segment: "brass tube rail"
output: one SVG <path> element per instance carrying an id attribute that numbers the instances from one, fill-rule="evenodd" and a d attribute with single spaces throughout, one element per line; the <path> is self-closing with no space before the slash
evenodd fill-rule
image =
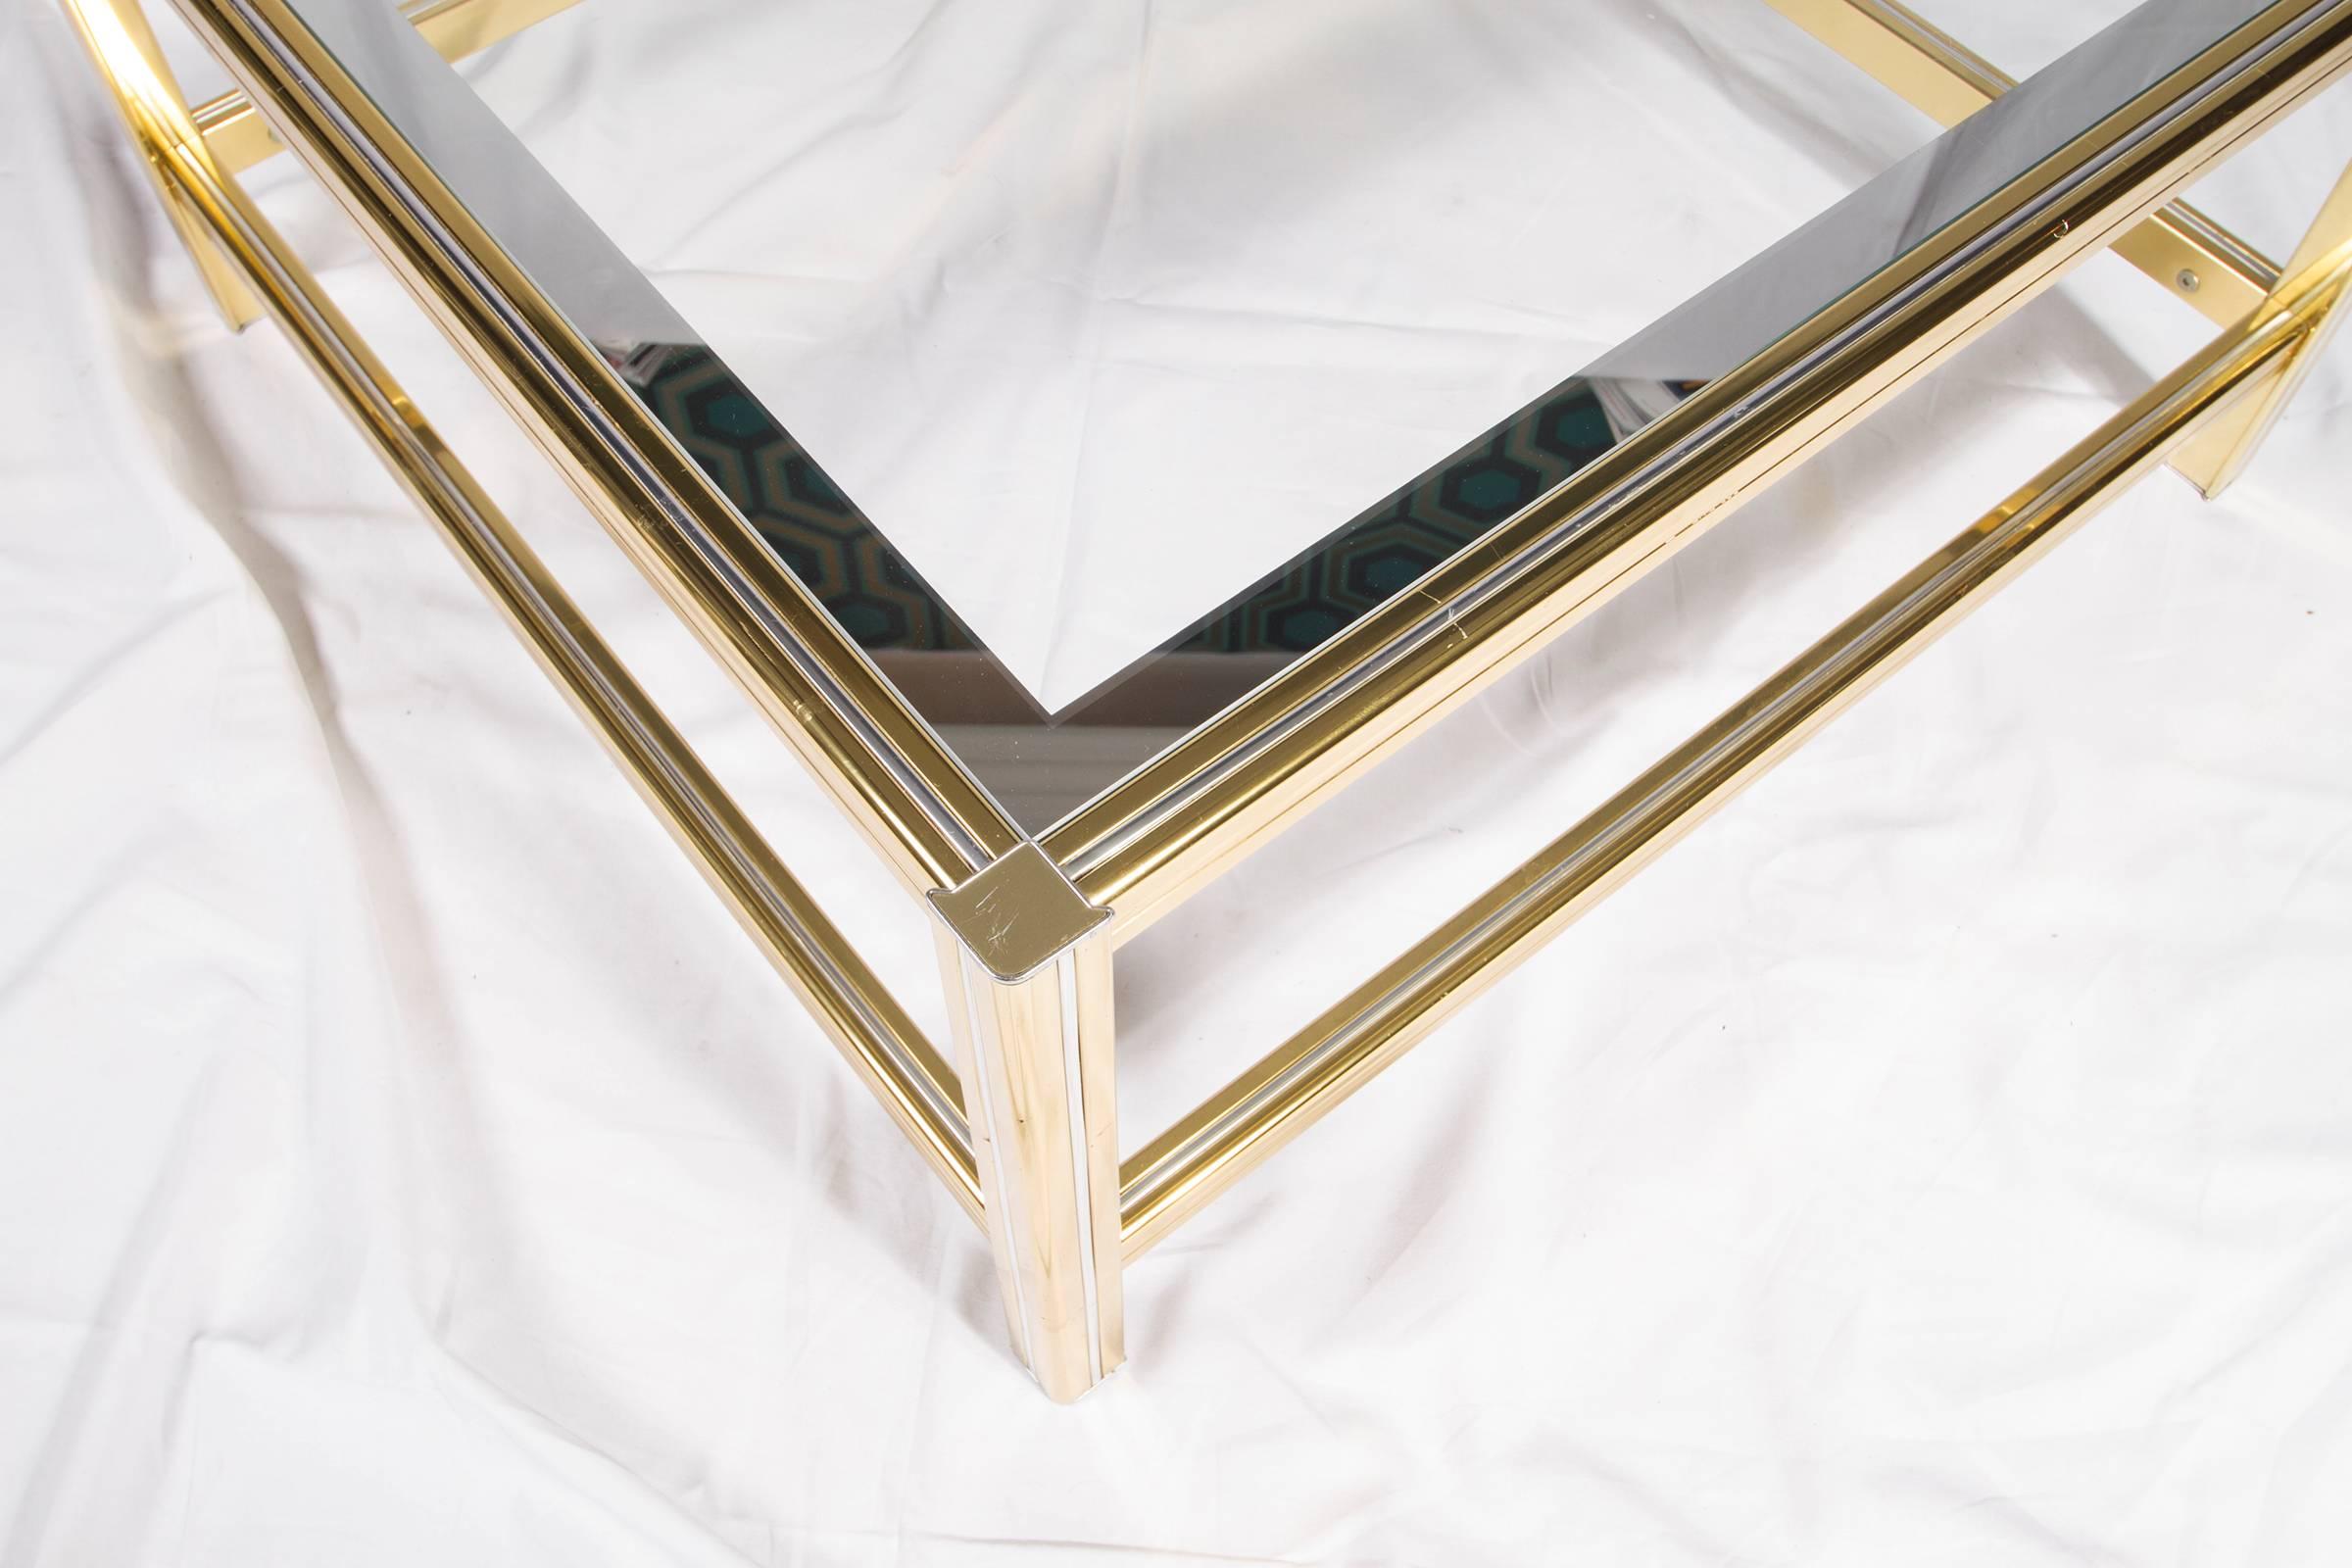
<path id="1" fill-rule="evenodd" d="M 2339 76 L 2352 59 L 2352 3 L 2248 23 L 1904 259 L 1588 468 L 1484 541 L 1434 569 L 1414 594 L 1391 602 L 1299 661 L 1047 834 L 1042 841 L 1091 900 L 1115 909 L 1124 941 L 1713 526 L 1888 399 L 2170 200 L 2178 190 Z"/>
<path id="2" fill-rule="evenodd" d="M 241 270 L 242 280 L 365 435 L 558 686 L 563 690 L 844 1055 L 975 1220 L 981 1217 L 980 1190 L 956 1076 L 788 870 L 688 745 L 372 354 L 264 216 L 211 162 L 128 0 L 65 0 L 81 38 L 111 84 L 144 155 Z"/>
<path id="3" fill-rule="evenodd" d="M 478 52 L 576 4 L 579 0 L 407 0 L 400 10 L 443 58 L 454 61 Z M 194 122 L 211 153 L 216 170 L 232 175 L 286 150 L 243 91 L 231 89 L 192 110 Z"/>
<path id="4" fill-rule="evenodd" d="M 2288 301 L 2215 341 L 1995 509 L 1553 843 L 1126 1162 L 1122 1170 L 1122 1242 L 1131 1259 L 1298 1135 L 1953 625 L 2257 384 L 2323 321 L 2352 274 L 2352 245 Z"/>
<path id="5" fill-rule="evenodd" d="M 917 895 L 958 886 L 1022 841 L 1009 819 L 729 502 L 721 489 L 403 135 L 286 0 L 173 0 L 174 6 L 377 248 L 390 269 L 553 463 L 573 490 L 828 790 L 906 887 Z"/>
<path id="6" fill-rule="evenodd" d="M 1894 0 L 1766 0 L 1777 11 L 1942 125 L 1953 126 L 2018 85 L 2012 77 Z M 2230 325 L 2258 306 L 2278 281 L 2278 268 L 2193 207 L 2177 201 L 2115 240 L 2112 250 L 2219 325 Z"/>
<path id="7" fill-rule="evenodd" d="M 2228 418 L 2215 421 L 2174 456 L 2173 465 L 2211 500 L 2224 492 L 2244 468 L 2308 373 L 2332 331 L 2341 329 L 2343 313 L 2337 311 L 2317 328 L 2257 397 L 2246 399 Z M 2291 258 L 2287 268 L 2291 276 L 2301 277 L 2338 248 L 2352 241 L 2352 165 L 2348 165 Z"/>

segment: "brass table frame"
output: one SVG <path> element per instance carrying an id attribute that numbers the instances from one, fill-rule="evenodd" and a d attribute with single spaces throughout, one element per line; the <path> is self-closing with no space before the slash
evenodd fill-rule
<path id="1" fill-rule="evenodd" d="M 2352 169 L 2282 269 L 2174 196 L 2352 67 L 2352 0 L 2280 0 L 1846 297 L 1512 518 L 1493 546 L 1436 567 L 1419 594 L 1391 602 L 1038 838 L 1023 834 L 793 577 L 352 82 L 283 0 L 172 0 L 242 89 L 192 109 L 181 99 L 136 0 L 62 0 L 120 108 L 168 211 L 230 325 L 277 321 L 992 1245 L 1015 1346 L 1049 1395 L 1075 1398 L 1123 1360 L 1124 1267 L 1430 1032 L 2075 528 L 2124 488 L 2166 462 L 2218 495 L 2243 468 L 2343 313 L 2352 286 Z M 1685 744 L 1192 1113 L 1120 1159 L 1113 1094 L 1112 950 L 1865 417 L 2085 258 L 2110 246 L 2221 329 L 2205 348 Z M 930 1044 L 717 784 L 346 321 L 233 175 L 291 147 L 355 217 L 395 272 L 833 795 L 907 888 L 930 905 L 954 1019 L 956 1068 Z M 2014 84 L 1935 27 L 1890 0 L 1770 0 L 1777 9 L 1947 125 Z M 430 43 L 452 58 L 510 34 L 574 0 L 423 0 L 405 9 Z"/>

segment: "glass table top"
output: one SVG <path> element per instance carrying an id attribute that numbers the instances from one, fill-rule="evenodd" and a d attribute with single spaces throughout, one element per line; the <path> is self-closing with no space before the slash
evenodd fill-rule
<path id="1" fill-rule="evenodd" d="M 2113 0 L 2106 20 L 2046 40 L 2055 62 L 1953 132 L 1890 109 L 1866 143 L 1810 96 L 1825 78 L 1856 100 L 1893 100 L 1760 0 L 584 0 L 476 59 L 446 65 L 385 0 L 295 0 L 304 22 L 1021 825 L 1039 832 L 1282 668 L 1526 509 L 1614 445 L 1806 319 L 2264 7 L 2263 0 Z"/>

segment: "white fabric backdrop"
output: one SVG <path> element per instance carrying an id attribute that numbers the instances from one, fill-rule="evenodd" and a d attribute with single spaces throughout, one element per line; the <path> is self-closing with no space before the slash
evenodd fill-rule
<path id="1" fill-rule="evenodd" d="M 2247 482 L 2216 507 L 2158 477 L 1129 1277 L 1133 1365 L 1075 1410 L 1047 1406 L 1004 1350 L 984 1250 L 280 343 L 214 324 L 55 16 L 21 4 L 0 20 L 0 305 L 13 353 L 0 437 L 0 1563 L 2338 1563 L 2352 1538 L 2352 577 L 2346 354 L 2325 367 Z M 2099 418 L 2198 327 L 2119 265 L 2102 262 L 1121 957 L 1129 1137 L 1151 1129 L 1673 742 Z M 429 410 L 926 1018 L 927 941 L 897 896 L 321 202 L 278 172 L 271 205 Z M 2339 92 L 2222 175 L 2211 204 L 2279 252 L 2352 146 L 2352 107 Z M 1758 115 L 1835 120 L 1819 155 L 1871 166 L 1919 127 L 1825 62 L 1811 102 L 1707 53 L 1725 0 L 1660 8 Z M 2086 10 L 2004 2 L 1939 18 L 2018 67 L 2082 30 Z M 1712 217 L 1664 187 L 1642 191 L 1662 234 Z"/>

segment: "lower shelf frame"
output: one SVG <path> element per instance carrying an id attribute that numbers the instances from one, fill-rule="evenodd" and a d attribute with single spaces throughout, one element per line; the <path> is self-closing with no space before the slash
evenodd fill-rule
<path id="1" fill-rule="evenodd" d="M 2331 323 L 2352 275 L 2352 226 L 2342 241 L 2240 325 L 2227 330 L 2050 466 L 1592 812 L 1130 1158 L 1122 1168 L 1122 1243 L 1130 1261 L 1322 1117 L 1626 881 L 2209 426 L 2267 394 Z"/>

